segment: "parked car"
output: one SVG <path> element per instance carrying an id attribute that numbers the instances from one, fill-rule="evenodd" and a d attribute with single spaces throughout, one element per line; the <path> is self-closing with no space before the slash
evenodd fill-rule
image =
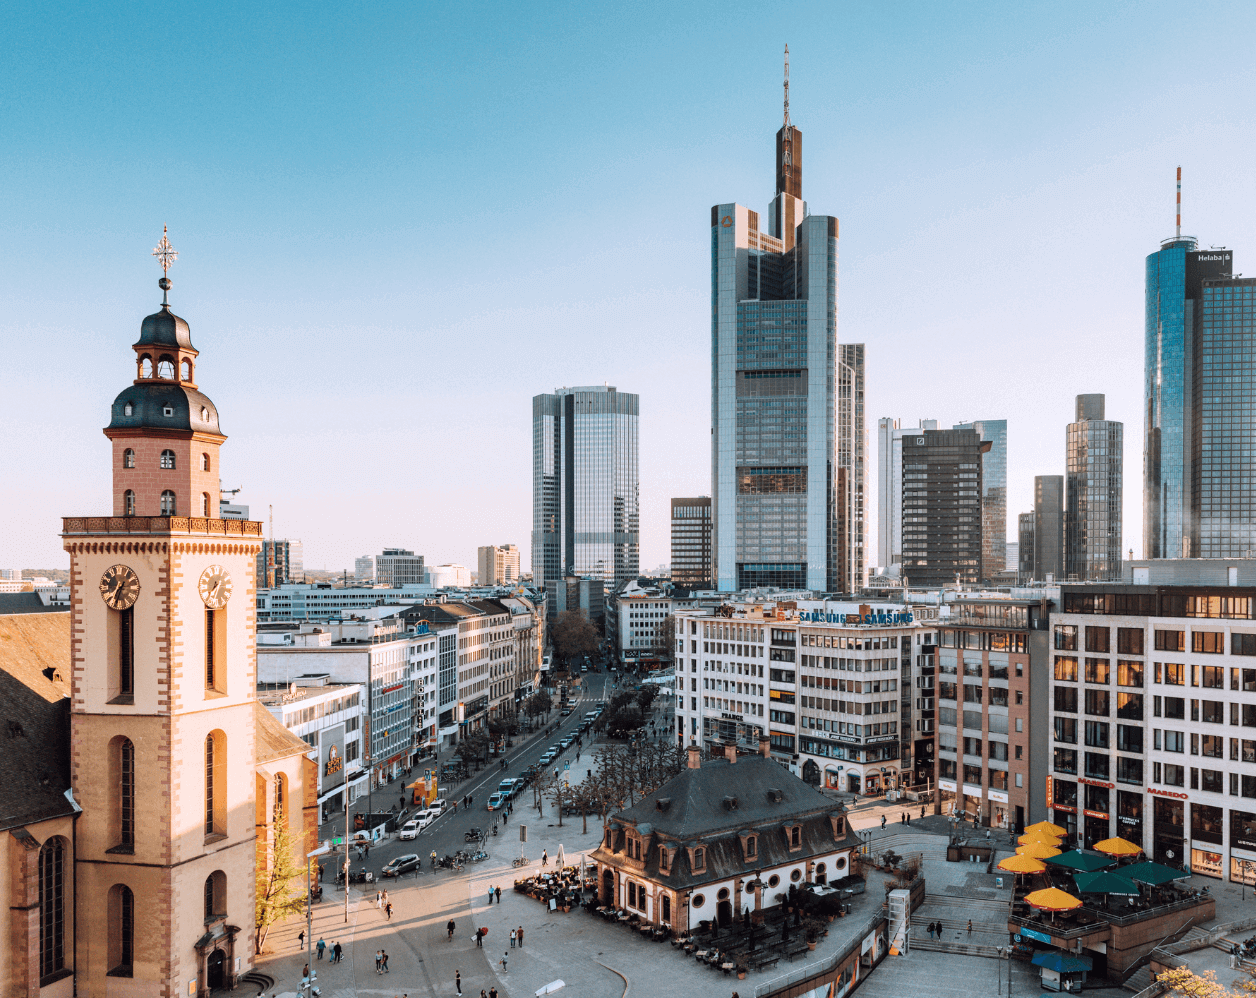
<path id="1" fill-rule="evenodd" d="M 565 750 L 571 746 L 574 742 L 574 738 L 569 735 L 563 739 L 560 743 L 562 749 Z"/>
<path id="2" fill-rule="evenodd" d="M 421 826 L 418 819 L 412 819 L 401 828 L 398 834 L 399 840 L 413 840 L 421 830 Z"/>
<path id="3" fill-rule="evenodd" d="M 487 806 L 487 810 L 491 811 L 499 809 L 508 801 L 510 795 L 506 792 L 498 791 L 488 797 Z"/>
<path id="4" fill-rule="evenodd" d="M 560 713 L 560 716 L 565 717 L 569 716 L 572 712 L 572 708 L 569 706 L 565 706 Z"/>
<path id="5" fill-rule="evenodd" d="M 381 875 L 385 877 L 395 877 L 415 871 L 421 866 L 421 858 L 416 854 L 406 854 L 393 858 L 381 871 Z"/>
<path id="6" fill-rule="evenodd" d="M 442 798 L 436 798 L 429 803 L 427 810 L 430 811 L 435 811 L 437 815 L 438 815 L 444 812 L 447 806 L 447 802 Z"/>
<path id="7" fill-rule="evenodd" d="M 507 794 L 509 798 L 513 798 L 522 788 L 522 781 L 515 778 L 508 778 L 501 781 L 498 788 L 499 792 Z"/>
<path id="8" fill-rule="evenodd" d="M 559 754 L 556 748 L 551 747 L 540 759 L 540 764 L 544 766 L 548 765 Z"/>

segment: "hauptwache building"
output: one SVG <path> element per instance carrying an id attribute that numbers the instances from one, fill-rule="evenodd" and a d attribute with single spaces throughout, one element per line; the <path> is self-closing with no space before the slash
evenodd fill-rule
<path id="1" fill-rule="evenodd" d="M 255 870 L 272 859 L 270 845 L 284 822 L 299 863 L 316 842 L 316 777 L 307 745 L 276 722 L 255 700 L 255 564 L 261 541 L 261 523 L 219 519 L 218 460 L 224 440 L 217 409 L 197 387 L 197 357 L 188 324 L 165 304 L 142 322 L 135 350 L 135 378 L 114 399 L 105 431 L 112 453 L 111 515 L 66 516 L 62 536 L 70 560 L 72 611 L 0 617 L 0 918 L 0 979 L 4 996 L 197 996 L 233 986 L 255 963 Z"/>

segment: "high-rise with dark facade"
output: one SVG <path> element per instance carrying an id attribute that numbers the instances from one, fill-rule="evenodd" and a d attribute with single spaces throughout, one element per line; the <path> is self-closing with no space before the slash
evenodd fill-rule
<path id="1" fill-rule="evenodd" d="M 1199 511 L 1194 503 L 1204 495 L 1204 464 L 1211 465 L 1217 453 L 1203 451 L 1202 416 L 1204 405 L 1212 404 L 1221 421 L 1211 423 L 1225 432 L 1225 421 L 1237 414 L 1227 402 L 1221 403 L 1202 396 L 1205 367 L 1215 375 L 1218 370 L 1215 355 L 1204 362 L 1203 302 L 1205 282 L 1220 281 L 1219 287 L 1229 286 L 1233 253 L 1227 249 L 1199 250 L 1196 238 L 1180 236 L 1180 223 L 1177 236 L 1162 241 L 1160 250 L 1146 257 L 1145 318 L 1143 548 L 1144 558 L 1200 557 Z M 1221 467 L 1216 468 L 1217 496 L 1223 496 Z"/>
<path id="2" fill-rule="evenodd" d="M 1018 581 L 1025 582 L 1034 579 L 1035 531 L 1035 514 L 1031 512 L 1018 514 Z"/>
<path id="3" fill-rule="evenodd" d="M 1076 397 L 1076 421 L 1067 425 L 1066 441 L 1065 579 L 1069 581 L 1107 581 L 1121 578 L 1123 471 L 1123 423 L 1105 420 L 1105 395 L 1087 394 Z"/>
<path id="4" fill-rule="evenodd" d="M 1195 368 L 1198 419 L 1194 421 L 1191 493 L 1196 532 L 1192 546 L 1193 554 L 1203 558 L 1256 558 L 1256 400 L 1256 278 L 1203 280 L 1199 344 L 1200 362 Z"/>
<path id="5" fill-rule="evenodd" d="M 973 428 L 983 440 L 991 443 L 990 449 L 982 457 L 982 499 L 981 503 L 983 526 L 982 579 L 991 580 L 1006 568 L 1007 498 L 1007 420 L 980 420 L 955 425 L 954 429 Z"/>
<path id="6" fill-rule="evenodd" d="M 1034 485 L 1034 546 L 1033 579 L 1040 582 L 1052 581 L 1057 582 L 1062 581 L 1064 566 L 1064 477 L 1059 475 L 1035 476 Z"/>
<path id="7" fill-rule="evenodd" d="M 801 132 L 789 121 L 787 81 L 784 123 L 776 135 L 776 191 L 762 228 L 759 213 L 736 203 L 716 204 L 711 209 L 712 312 L 712 519 L 716 585 L 722 592 L 762 585 L 850 592 L 861 586 L 865 572 L 863 346 L 837 343 L 837 299 L 838 219 L 809 213 L 801 195 Z"/>
<path id="8" fill-rule="evenodd" d="M 974 586 L 981 582 L 983 542 L 982 497 L 982 457 L 993 447 L 991 441 L 983 441 L 976 430 L 971 428 L 922 431 L 918 436 L 902 438 L 902 534 L 903 576 L 912 586 L 935 587 L 958 582 Z"/>
<path id="9" fill-rule="evenodd" d="M 671 580 L 674 585 L 690 588 L 710 588 L 713 584 L 712 534 L 711 525 L 711 498 L 705 497 L 673 498 L 671 502 Z"/>
<path id="10" fill-rule="evenodd" d="M 638 442 L 639 397 L 606 385 L 562 389 L 533 397 L 534 517 L 532 540 L 533 584 L 539 587 L 550 581 L 571 577 L 592 577 L 614 586 L 637 578 L 639 570 Z"/>

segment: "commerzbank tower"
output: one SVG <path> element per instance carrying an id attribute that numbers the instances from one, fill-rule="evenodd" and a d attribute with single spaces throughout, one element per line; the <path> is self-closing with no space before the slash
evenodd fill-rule
<path id="1" fill-rule="evenodd" d="M 789 115 L 789 48 L 785 48 L 784 121 L 775 141 L 776 189 L 762 226 L 759 213 L 736 203 L 717 204 L 711 208 L 712 307 L 712 505 L 715 575 L 721 592 L 767 585 L 835 593 L 857 593 L 865 580 L 865 516 L 864 345 L 837 343 L 838 218 L 810 213 L 802 196 L 802 137 Z"/>

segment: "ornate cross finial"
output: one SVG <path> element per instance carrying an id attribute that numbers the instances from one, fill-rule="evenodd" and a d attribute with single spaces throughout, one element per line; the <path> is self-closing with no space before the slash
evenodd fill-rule
<path id="1" fill-rule="evenodd" d="M 172 282 L 166 277 L 169 268 L 178 257 L 178 253 L 170 244 L 167 233 L 167 227 L 163 225 L 163 235 L 161 241 L 152 251 L 152 255 L 158 259 L 163 271 L 163 278 L 159 280 L 159 286 L 163 291 L 163 305 L 168 304 L 167 294 Z"/>

